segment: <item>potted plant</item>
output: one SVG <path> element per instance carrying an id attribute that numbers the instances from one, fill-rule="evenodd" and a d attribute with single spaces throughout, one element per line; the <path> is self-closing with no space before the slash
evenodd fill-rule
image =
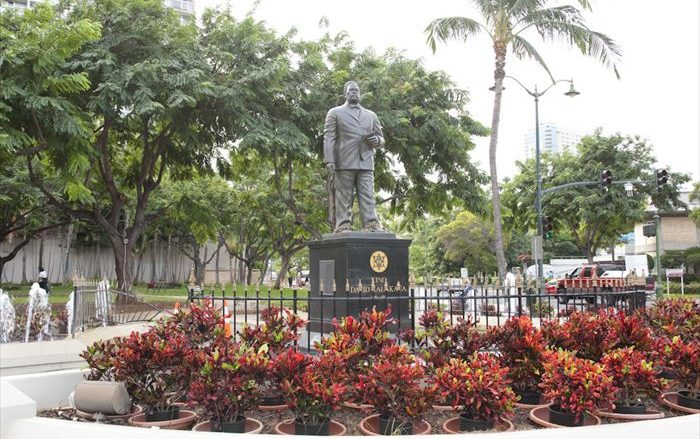
<path id="1" fill-rule="evenodd" d="M 419 320 L 421 329 L 413 333 L 407 330 L 402 336 L 403 340 L 415 347 L 420 357 L 425 361 L 430 373 L 447 363 L 452 358 L 468 359 L 485 344 L 483 335 L 477 331 L 470 315 L 465 318 L 458 317 L 456 324 L 451 324 L 445 318 L 443 312 L 433 309 L 429 309 L 423 313 Z"/>
<path id="2" fill-rule="evenodd" d="M 246 418 L 246 413 L 257 406 L 259 394 L 259 386 L 256 380 L 267 366 L 268 358 L 262 352 L 258 352 L 245 344 L 238 344 L 227 337 L 218 337 L 210 347 L 202 350 L 201 366 L 198 376 L 191 384 L 188 395 L 190 401 L 198 404 L 211 420 L 197 425 L 194 429 L 224 432 L 241 433 L 258 432 L 262 430 L 262 424 L 257 420 Z"/>
<path id="3" fill-rule="evenodd" d="M 549 407 L 542 407 L 531 412 L 531 418 L 538 423 L 546 416 L 550 424 L 569 426 L 583 425 L 586 414 L 590 414 L 596 423 L 600 422 L 599 418 L 594 417 L 598 407 L 612 405 L 615 391 L 611 377 L 606 374 L 604 366 L 589 360 L 579 358 L 569 351 L 560 349 L 556 351 L 547 351 L 544 358 L 542 379 L 540 385 L 546 397 L 553 402 Z"/>
<path id="4" fill-rule="evenodd" d="M 676 298 L 665 298 L 655 302 L 654 305 L 646 309 L 643 315 L 656 335 L 672 338 L 678 335 L 684 340 L 696 340 L 700 339 L 700 305 L 694 299 Z"/>
<path id="5" fill-rule="evenodd" d="M 331 414 L 341 408 L 343 395 L 346 389 L 344 377 L 345 366 L 343 362 L 342 355 L 332 352 L 315 357 L 304 355 L 291 349 L 280 356 L 280 364 L 286 364 L 298 372 L 294 374 L 289 374 L 281 383 L 289 408 L 295 413 L 295 418 L 278 424 L 275 430 L 283 434 L 310 435 L 338 435 L 345 433 L 345 427 L 338 423 L 331 420 Z"/>
<path id="6" fill-rule="evenodd" d="M 134 332 L 122 341 L 121 345 L 115 356 L 114 373 L 115 379 L 124 382 L 130 395 L 134 401 L 144 407 L 145 413 L 130 418 L 130 424 L 148 426 L 148 422 L 163 423 L 155 425 L 169 428 L 183 428 L 193 422 L 196 416 L 194 412 L 182 410 L 172 405 L 171 397 L 177 385 L 179 373 L 177 369 L 185 366 L 184 359 L 188 352 L 188 342 L 182 334 L 175 333 L 164 339 L 156 331 L 151 330 L 141 334 Z"/>
<path id="7" fill-rule="evenodd" d="M 244 325 L 239 333 L 241 341 L 256 350 L 265 349 L 270 361 L 274 362 L 279 354 L 293 347 L 299 337 L 299 332 L 306 323 L 288 309 L 272 306 L 261 311 L 261 324 L 255 327 Z M 261 377 L 262 391 L 261 409 L 271 411 L 278 411 L 286 409 L 285 401 L 280 388 L 280 382 L 273 372 L 274 368 L 268 368 L 267 373 Z"/>
<path id="8" fill-rule="evenodd" d="M 323 353 L 335 352 L 342 356 L 345 367 L 343 376 L 346 380 L 347 396 L 344 404 L 352 408 L 368 408 L 372 407 L 363 400 L 363 395 L 357 392 L 354 386 L 357 379 L 358 374 L 368 369 L 385 347 L 394 345 L 395 343 L 388 330 L 389 326 L 393 324 L 394 320 L 391 316 L 391 307 L 389 306 L 385 311 L 378 311 L 375 306 L 371 311 L 362 311 L 358 319 L 348 315 L 339 322 L 334 319 L 334 330 L 331 334 L 315 344 L 316 350 Z"/>
<path id="9" fill-rule="evenodd" d="M 508 369 L 508 373 L 513 389 L 518 396 L 520 404 L 529 405 L 537 405 L 541 403 L 541 395 L 538 385 L 541 378 L 543 355 L 545 348 L 545 340 L 541 331 L 534 327 L 530 318 L 525 316 L 514 317 L 507 320 L 502 326 L 491 329 L 488 335 L 489 339 L 498 350 L 502 364 Z"/>
<path id="10" fill-rule="evenodd" d="M 429 408 L 435 388 L 421 385 L 426 377 L 424 367 L 417 362 L 414 356 L 410 354 L 404 346 L 394 345 L 385 347 L 369 369 L 359 374 L 356 388 L 364 397 L 365 401 L 373 405 L 378 414 L 365 418 L 360 425 L 360 429 L 366 434 L 427 434 L 430 430 L 430 425 L 421 419 L 424 412 Z"/>
<path id="11" fill-rule="evenodd" d="M 663 395 L 662 401 L 671 403 L 670 406 L 676 405 L 686 409 L 694 413 L 700 412 L 700 341 L 696 340 L 692 340 L 684 341 L 679 334 L 670 339 L 663 339 L 660 344 L 660 354 L 666 367 L 673 371 L 676 381 L 684 388 L 676 392 L 667 393 Z"/>
<path id="12" fill-rule="evenodd" d="M 615 349 L 602 357 L 601 364 L 606 367 L 606 372 L 611 376 L 613 385 L 617 390 L 613 411 L 616 413 L 625 414 L 643 415 L 647 412 L 647 408 L 643 401 L 642 396 L 655 399 L 661 392 L 666 384 L 666 380 L 658 378 L 658 374 L 652 362 L 647 360 L 647 355 L 631 347 Z"/>
<path id="13" fill-rule="evenodd" d="M 114 381 L 114 367 L 116 354 L 120 347 L 123 339 L 120 336 L 113 339 L 100 340 L 87 347 L 80 355 L 88 364 L 90 371 L 86 379 L 90 381 Z"/>
<path id="14" fill-rule="evenodd" d="M 509 386 L 508 369 L 500 365 L 497 359 L 493 355 L 486 353 L 476 353 L 468 360 L 454 359 L 437 370 L 434 379 L 438 394 L 444 396 L 452 396 L 452 407 L 461 411 L 459 417 L 449 421 L 444 425 L 450 425 L 450 421 L 459 420 L 459 431 L 489 430 L 493 428 L 496 423 L 501 423 L 502 416 L 513 412 L 516 396 Z"/>

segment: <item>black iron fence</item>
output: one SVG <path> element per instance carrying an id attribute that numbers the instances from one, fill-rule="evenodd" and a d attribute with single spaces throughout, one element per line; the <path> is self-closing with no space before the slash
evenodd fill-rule
<path id="1" fill-rule="evenodd" d="M 332 331 L 332 317 L 344 317 L 346 309 L 370 309 L 374 306 L 381 310 L 390 305 L 396 323 L 391 330 L 406 329 L 416 330 L 421 315 L 428 309 L 440 310 L 451 323 L 455 323 L 457 319 L 470 317 L 478 329 L 486 330 L 490 327 L 502 325 L 511 316 L 527 315 L 532 318 L 536 325 L 543 319 L 565 318 L 572 312 L 611 307 L 629 312 L 645 307 L 648 293 L 643 286 L 577 288 L 565 294 L 540 293 L 524 287 L 494 288 L 483 286 L 470 287 L 462 290 L 429 286 L 412 288 L 403 294 L 366 293 L 343 296 L 330 295 L 310 296 L 305 290 L 295 290 L 284 292 L 261 289 L 226 292 L 188 290 L 188 302 L 208 301 L 225 315 L 234 333 L 243 325 L 259 325 L 261 321 L 261 310 L 274 306 L 287 308 L 309 322 L 299 341 L 299 347 L 310 349 L 314 342 Z"/>
<path id="2" fill-rule="evenodd" d="M 127 293 L 112 290 L 93 286 L 87 287 L 80 287 L 76 286 L 71 294 L 67 307 L 70 309 L 68 319 L 68 332 L 72 337 L 78 332 L 91 328 L 140 322 L 150 322 L 163 311 L 152 304 Z"/>

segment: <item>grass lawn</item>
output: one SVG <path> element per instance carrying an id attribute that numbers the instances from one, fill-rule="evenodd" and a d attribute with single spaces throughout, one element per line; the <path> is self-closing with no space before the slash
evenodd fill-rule
<path id="1" fill-rule="evenodd" d="M 204 296 L 210 296 L 213 290 L 215 298 L 224 295 L 228 297 L 255 297 L 258 290 L 261 298 L 276 300 L 293 298 L 293 289 L 287 288 L 281 290 L 273 290 L 264 286 L 259 287 L 253 286 L 247 287 L 238 285 L 235 293 L 230 285 L 223 289 L 219 288 L 212 290 L 206 287 Z M 178 287 L 173 287 L 154 289 L 141 284 L 132 287 L 138 297 L 146 301 L 174 304 L 176 302 L 185 303 L 187 299 L 187 288 L 184 284 Z M 27 304 L 30 285 L 21 285 L 11 284 L 2 286 L 3 290 L 11 296 L 12 304 Z M 70 293 L 73 289 L 72 285 L 52 285 L 49 300 L 51 304 L 63 304 L 68 301 Z M 297 289 L 297 297 L 303 299 L 308 297 L 308 291 L 304 289 Z M 284 301 L 285 306 L 291 306 L 291 301 Z M 266 299 L 260 304 L 268 303 Z"/>

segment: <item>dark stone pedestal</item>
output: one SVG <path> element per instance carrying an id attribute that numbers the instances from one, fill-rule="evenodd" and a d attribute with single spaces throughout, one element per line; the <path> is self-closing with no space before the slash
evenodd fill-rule
<path id="1" fill-rule="evenodd" d="M 327 333 L 333 331 L 332 319 L 350 315 L 358 317 L 362 310 L 370 309 L 374 306 L 382 310 L 391 304 L 393 317 L 398 320 L 401 329 L 410 327 L 409 313 L 408 264 L 408 250 L 411 240 L 398 238 L 392 233 L 343 232 L 345 233 L 323 235 L 322 240 L 309 242 L 310 256 L 310 276 L 309 331 Z M 393 333 L 399 328 L 398 324 L 391 327 Z"/>

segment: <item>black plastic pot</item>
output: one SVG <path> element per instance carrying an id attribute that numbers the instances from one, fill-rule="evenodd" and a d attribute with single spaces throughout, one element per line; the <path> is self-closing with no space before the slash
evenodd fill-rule
<path id="1" fill-rule="evenodd" d="M 279 396 L 270 397 L 272 396 L 267 396 L 262 398 L 260 405 L 265 406 L 276 406 L 286 404 L 286 400 L 283 397 Z"/>
<path id="2" fill-rule="evenodd" d="M 398 434 L 405 435 L 413 435 L 413 426 L 412 422 L 408 421 L 402 421 L 395 418 L 387 418 L 380 416 L 378 417 L 379 425 L 379 433 L 383 435 L 394 435 Z"/>
<path id="3" fill-rule="evenodd" d="M 614 413 L 627 414 L 646 414 L 646 405 L 641 403 L 634 404 L 630 405 L 626 405 L 622 402 L 615 402 L 615 407 L 613 411 Z"/>
<path id="4" fill-rule="evenodd" d="M 179 415 L 180 409 L 179 407 L 171 407 L 165 410 L 153 411 L 147 411 L 145 414 L 145 420 L 148 422 L 154 422 L 169 421 L 174 419 L 178 419 Z"/>
<path id="5" fill-rule="evenodd" d="M 246 416 L 241 416 L 231 421 L 222 422 L 211 420 L 211 431 L 216 432 L 241 433 L 245 433 L 246 420 Z"/>
<path id="6" fill-rule="evenodd" d="M 516 395 L 520 397 L 518 403 L 530 405 L 539 405 L 541 398 L 541 393 L 536 391 L 515 391 Z"/>
<path id="7" fill-rule="evenodd" d="M 690 408 L 695 409 L 700 409 L 700 397 L 690 397 L 690 391 L 686 390 L 682 390 L 678 392 L 678 396 L 677 400 L 679 405 Z"/>
<path id="8" fill-rule="evenodd" d="M 582 415 L 577 423 L 576 418 L 574 414 L 568 413 L 561 411 L 559 406 L 550 405 L 549 408 L 550 422 L 556 424 L 570 427 L 583 425 L 584 417 Z"/>
<path id="9" fill-rule="evenodd" d="M 316 424 L 304 423 L 296 419 L 294 425 L 296 435 L 328 435 L 329 431 L 330 419 L 325 419 L 322 423 Z"/>
<path id="10" fill-rule="evenodd" d="M 476 419 L 471 418 L 469 415 L 463 414 L 459 414 L 459 427 L 461 431 L 480 431 L 493 429 L 494 425 L 493 421 L 489 421 Z"/>

